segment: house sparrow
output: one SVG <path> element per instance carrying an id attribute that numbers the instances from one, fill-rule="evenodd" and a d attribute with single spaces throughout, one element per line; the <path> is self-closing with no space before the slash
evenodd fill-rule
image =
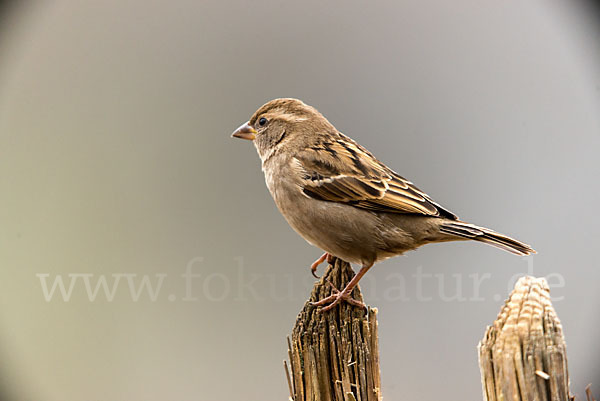
<path id="1" fill-rule="evenodd" d="M 323 307 L 322 311 L 331 309 L 342 300 L 364 306 L 348 296 L 361 278 L 375 263 L 431 243 L 465 240 L 480 241 L 519 255 L 536 253 L 530 246 L 492 230 L 460 221 L 457 216 L 434 201 L 425 193 L 378 160 L 366 149 L 340 132 L 318 110 L 296 99 L 284 98 L 270 101 L 258 109 L 249 120 L 238 128 L 231 136 L 253 141 L 261 160 L 267 186 L 278 208 L 292 228 L 311 244 L 326 251 L 311 267 L 313 274 L 320 263 L 333 257 L 362 265 L 361 269 L 341 291 L 334 289 L 333 294 L 314 304 Z"/>

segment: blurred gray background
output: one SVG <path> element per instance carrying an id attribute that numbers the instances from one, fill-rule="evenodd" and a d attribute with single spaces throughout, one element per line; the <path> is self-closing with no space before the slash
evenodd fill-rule
<path id="1" fill-rule="evenodd" d="M 600 34 L 597 10 L 587 3 L 566 0 L 496 1 L 230 1 L 110 1 L 94 2 L 62 1 L 8 4 L 0 19 L 0 340 L 2 399 L 49 401 L 284 400 L 288 395 L 281 361 L 287 356 L 285 340 L 313 284 L 308 265 L 321 254 L 290 229 L 270 199 L 253 145 L 229 137 L 263 103 L 275 97 L 297 97 L 318 108 L 335 125 L 462 218 L 495 229 L 532 244 L 539 254 L 526 260 L 480 244 L 462 243 L 431 246 L 376 266 L 361 283 L 368 303 L 379 307 L 383 393 L 386 400 L 481 399 L 476 347 L 519 274 L 547 275 L 566 336 L 573 391 L 582 396 L 587 383 L 600 395 L 598 227 L 600 119 Z M 69 298 L 44 292 L 58 277 L 73 288 Z M 111 299 L 99 288 L 95 298 L 88 295 L 103 278 L 115 292 Z M 145 278 L 155 288 L 154 298 L 142 288 L 136 302 L 135 291 Z"/>

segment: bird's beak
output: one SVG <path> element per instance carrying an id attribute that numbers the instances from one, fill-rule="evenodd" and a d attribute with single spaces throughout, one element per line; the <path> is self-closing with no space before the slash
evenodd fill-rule
<path id="1" fill-rule="evenodd" d="M 249 122 L 245 122 L 247 123 L 242 124 L 238 129 L 233 132 L 232 137 L 234 137 L 249 140 L 253 140 L 255 139 L 255 135 L 257 131 L 249 125 Z"/>

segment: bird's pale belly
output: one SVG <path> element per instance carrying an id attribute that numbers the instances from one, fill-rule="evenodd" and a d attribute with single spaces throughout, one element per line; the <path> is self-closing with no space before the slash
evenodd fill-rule
<path id="1" fill-rule="evenodd" d="M 277 191 L 276 189 L 271 191 L 276 204 L 292 228 L 311 244 L 331 254 L 349 262 L 361 264 L 370 264 L 384 255 L 377 255 L 382 247 L 379 223 L 379 219 L 375 214 L 346 205 L 323 201 L 310 200 L 298 191 Z"/>

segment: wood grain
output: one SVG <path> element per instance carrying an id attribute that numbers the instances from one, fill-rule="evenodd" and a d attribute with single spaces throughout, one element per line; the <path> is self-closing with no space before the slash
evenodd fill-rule
<path id="1" fill-rule="evenodd" d="M 484 400 L 490 401 L 569 401 L 573 399 L 569 392 L 569 380 L 565 342 L 560 322 L 551 303 L 548 284 L 544 278 L 522 277 L 517 283 L 493 325 L 488 327 L 478 348 Z"/>
<path id="2" fill-rule="evenodd" d="M 343 288 L 355 274 L 349 264 L 336 258 L 319 282 L 315 284 L 311 296 L 298 316 L 288 343 L 289 368 L 285 363 L 286 374 L 290 391 L 290 401 L 381 401 L 377 312 L 375 308 L 363 309 L 344 303 L 323 314 L 310 303 L 328 297 L 333 292 L 328 280 L 337 288 Z M 353 298 L 362 301 L 362 296 L 358 285 L 352 292 Z"/>

